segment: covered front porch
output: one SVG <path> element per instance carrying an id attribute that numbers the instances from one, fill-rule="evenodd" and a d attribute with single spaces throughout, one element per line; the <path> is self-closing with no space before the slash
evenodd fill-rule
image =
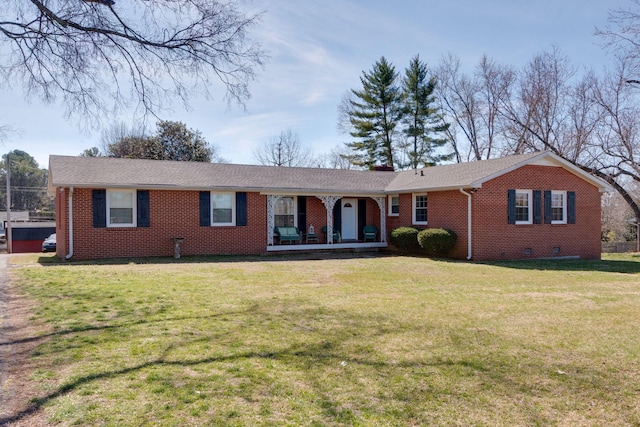
<path id="1" fill-rule="evenodd" d="M 386 195 L 325 194 L 317 195 L 266 194 L 267 198 L 267 252 L 294 251 L 366 249 L 386 248 Z M 276 227 L 295 227 L 300 234 L 299 240 L 291 241 L 279 241 Z M 375 234 L 369 233 L 370 229 L 375 229 Z"/>

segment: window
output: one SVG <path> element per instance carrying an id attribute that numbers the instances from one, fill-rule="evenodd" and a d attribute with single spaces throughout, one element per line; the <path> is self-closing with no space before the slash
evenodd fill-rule
<path id="1" fill-rule="evenodd" d="M 107 214 L 107 227 L 136 227 L 136 190 L 107 190 L 106 206 Z"/>
<path id="2" fill-rule="evenodd" d="M 274 226 L 296 226 L 295 215 L 295 203 L 294 197 L 282 197 L 276 201 L 274 208 Z"/>
<path id="3" fill-rule="evenodd" d="M 562 191 L 551 191 L 551 224 L 566 224 L 567 220 L 566 197 L 566 192 Z"/>
<path id="4" fill-rule="evenodd" d="M 516 190 L 515 197 L 515 218 L 516 224 L 532 224 L 532 190 Z"/>
<path id="5" fill-rule="evenodd" d="M 199 191 L 199 224 L 201 227 L 218 226 L 246 226 L 248 221 L 247 214 L 247 192 L 241 192 L 230 193 L 226 192 L 221 192 Z"/>
<path id="6" fill-rule="evenodd" d="M 413 199 L 413 224 L 423 225 L 427 224 L 427 194 L 414 194 Z"/>
<path id="7" fill-rule="evenodd" d="M 389 209 L 388 214 L 390 216 L 399 216 L 399 209 L 400 199 L 399 195 L 389 195 L 388 198 Z"/>
<path id="8" fill-rule="evenodd" d="M 214 226 L 222 226 L 235 225 L 235 193 L 219 193 L 211 192 L 211 224 Z"/>

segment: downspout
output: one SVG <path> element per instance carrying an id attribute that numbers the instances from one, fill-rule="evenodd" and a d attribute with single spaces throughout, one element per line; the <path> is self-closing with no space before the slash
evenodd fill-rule
<path id="1" fill-rule="evenodd" d="M 468 225 L 467 224 L 468 230 L 468 254 L 466 259 L 469 260 L 472 258 L 472 199 L 471 194 L 464 191 L 462 187 L 458 190 L 463 194 L 467 196 L 468 200 L 468 211 L 467 215 Z"/>
<path id="2" fill-rule="evenodd" d="M 69 244 L 69 253 L 65 256 L 65 260 L 69 260 L 73 255 L 73 203 L 72 205 L 74 187 L 69 187 L 68 210 L 68 222 Z"/>

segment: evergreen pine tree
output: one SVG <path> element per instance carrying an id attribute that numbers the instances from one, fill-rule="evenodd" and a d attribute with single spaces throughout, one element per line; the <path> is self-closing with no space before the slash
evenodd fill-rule
<path id="1" fill-rule="evenodd" d="M 407 139 L 409 164 L 411 168 L 434 165 L 441 161 L 450 159 L 452 154 L 437 155 L 436 149 L 445 145 L 448 140 L 444 137 L 435 137 L 434 134 L 443 134 L 450 125 L 444 122 L 442 115 L 435 104 L 435 97 L 433 93 L 436 86 L 436 77 L 429 78 L 427 65 L 420 61 L 418 54 L 411 61 L 409 66 L 405 71 L 405 75 L 402 82 L 403 90 L 404 109 L 403 113 L 404 132 Z"/>
<path id="2" fill-rule="evenodd" d="M 348 114 L 352 130 L 349 134 L 357 140 L 347 144 L 355 153 L 350 157 L 350 161 L 354 164 L 367 167 L 372 170 L 376 165 L 383 164 L 394 167 L 394 135 L 395 129 L 402 115 L 401 91 L 397 83 L 397 74 L 394 67 L 383 57 L 373 65 L 373 69 L 368 73 L 363 71 L 361 78 L 362 90 L 351 90 L 354 97 L 349 102 Z"/>

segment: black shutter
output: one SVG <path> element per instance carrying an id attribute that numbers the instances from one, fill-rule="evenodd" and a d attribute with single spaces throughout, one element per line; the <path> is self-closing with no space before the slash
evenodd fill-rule
<path id="1" fill-rule="evenodd" d="M 576 194 L 574 191 L 571 191 L 567 192 L 567 222 L 570 224 L 575 224 L 576 222 Z"/>
<path id="2" fill-rule="evenodd" d="M 298 227 L 301 232 L 305 233 L 307 229 L 306 214 L 306 196 L 298 196 L 297 199 L 298 221 Z"/>
<path id="3" fill-rule="evenodd" d="M 342 203 L 342 199 L 340 199 L 335 203 L 333 213 L 333 230 L 341 232 L 341 219 Z"/>
<path id="4" fill-rule="evenodd" d="M 544 194 L 544 223 L 547 224 L 551 224 L 552 222 L 552 195 L 551 191 L 545 189 Z"/>
<path id="5" fill-rule="evenodd" d="M 247 226 L 247 192 L 236 192 L 236 226 Z"/>
<path id="6" fill-rule="evenodd" d="M 200 226 L 211 226 L 211 220 L 210 197 L 210 192 L 206 191 L 201 191 L 199 194 L 199 199 L 200 205 L 199 203 L 200 219 Z"/>
<path id="7" fill-rule="evenodd" d="M 515 224 L 516 222 L 516 193 L 515 189 L 509 189 L 508 192 L 508 224 Z"/>
<path id="8" fill-rule="evenodd" d="M 137 190 L 137 227 L 150 227 L 150 217 L 149 194 L 149 190 Z"/>
<path id="9" fill-rule="evenodd" d="M 542 194 L 540 190 L 533 190 L 533 224 L 542 224 Z"/>
<path id="10" fill-rule="evenodd" d="M 358 199 L 358 240 L 364 240 L 364 236 L 363 229 L 366 224 L 366 211 L 367 199 Z"/>
<path id="11" fill-rule="evenodd" d="M 93 223 L 93 228 L 102 228 L 106 227 L 106 190 L 102 189 L 92 190 Z"/>

